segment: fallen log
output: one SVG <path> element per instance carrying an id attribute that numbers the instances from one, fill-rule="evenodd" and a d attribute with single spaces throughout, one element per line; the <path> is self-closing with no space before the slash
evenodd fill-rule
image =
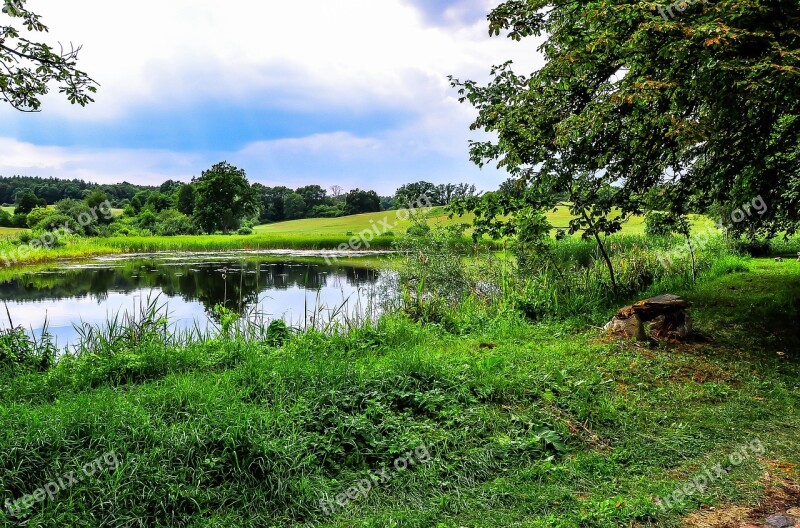
<path id="1" fill-rule="evenodd" d="M 644 341 L 648 340 L 644 324 L 651 323 L 650 330 L 651 335 L 658 338 L 686 339 L 692 331 L 692 319 L 686 310 L 690 307 L 690 303 L 675 295 L 667 294 L 639 301 L 629 306 L 620 309 L 612 320 L 603 329 L 610 334 L 634 338 L 639 341 Z"/>

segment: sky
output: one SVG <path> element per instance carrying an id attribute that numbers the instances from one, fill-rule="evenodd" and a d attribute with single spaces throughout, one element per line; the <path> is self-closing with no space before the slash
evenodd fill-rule
<path id="1" fill-rule="evenodd" d="M 42 113 L 24 114 L 0 104 L 0 175 L 50 176 L 108 183 L 125 181 L 150 185 L 170 179 L 187 181 L 223 159 L 246 170 L 250 182 L 295 187 L 312 184 L 371 189 L 388 196 L 403 183 L 422 180 L 438 183 L 473 183 L 482 190 L 495 189 L 507 176 L 494 168 L 480 169 L 469 162 L 468 140 L 483 138 L 468 129 L 477 112 L 467 104 L 461 104 L 446 76 L 487 81 L 491 65 L 513 60 L 520 71 L 528 74 L 541 64 L 534 41 L 515 43 L 506 38 L 489 38 L 486 15 L 500 0 L 229 0 L 224 2 L 201 0 L 141 0 L 136 2 L 28 0 L 27 7 L 41 15 L 51 30 L 44 40 L 83 45 L 78 65 L 101 84 L 94 103 L 86 107 L 72 106 L 57 92 L 44 97 Z"/>

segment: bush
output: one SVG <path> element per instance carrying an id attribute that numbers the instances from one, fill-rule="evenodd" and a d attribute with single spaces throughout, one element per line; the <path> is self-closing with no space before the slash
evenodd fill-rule
<path id="1" fill-rule="evenodd" d="M 252 235 L 254 231 L 251 227 L 243 226 L 237 230 L 237 234 L 242 235 Z"/>
<path id="2" fill-rule="evenodd" d="M 17 236 L 16 241 L 19 244 L 27 244 L 31 242 L 32 239 L 33 241 L 34 236 L 32 232 L 30 231 L 24 231 Z"/>
<path id="3" fill-rule="evenodd" d="M 139 227 L 143 229 L 154 230 L 157 223 L 158 219 L 156 215 L 153 211 L 149 209 L 145 209 L 138 215 L 137 220 Z"/>
<path id="4" fill-rule="evenodd" d="M 41 372 L 50 368 L 55 362 L 56 351 L 51 339 L 45 332 L 37 342 L 32 338 L 20 327 L 7 330 L 0 330 L 0 371 L 13 376 L 20 373 L 35 371 Z"/>
<path id="5" fill-rule="evenodd" d="M 191 218 L 173 209 L 167 209 L 158 214 L 153 227 L 155 232 L 161 236 L 172 236 L 197 234 L 198 230 L 196 225 Z M 145 211 L 141 216 L 145 216 L 150 211 Z"/>
<path id="6" fill-rule="evenodd" d="M 423 237 L 428 236 L 431 232 L 431 227 L 425 222 L 415 222 L 407 229 L 406 234 L 413 237 Z"/>
<path id="7" fill-rule="evenodd" d="M 12 227 L 12 217 L 5 209 L 0 209 L 0 227 Z"/>
<path id="8" fill-rule="evenodd" d="M 341 206 L 333 205 L 319 205 L 312 208 L 312 217 L 323 218 L 332 218 L 340 216 L 343 214 L 343 209 Z"/>
<path id="9" fill-rule="evenodd" d="M 57 230 L 66 225 L 71 232 L 77 234 L 83 234 L 83 228 L 71 217 L 61 213 L 51 211 L 39 219 L 35 224 L 30 224 L 31 228 L 41 231 L 52 231 Z M 32 220 L 29 214 L 29 223 Z M 33 218 L 35 221 L 36 217 Z"/>
<path id="10" fill-rule="evenodd" d="M 737 239 L 732 242 L 732 246 L 736 252 L 754 257 L 763 257 L 771 254 L 772 250 L 770 241 L 766 240 L 762 240 L 754 239 L 756 240 Z"/>
<path id="11" fill-rule="evenodd" d="M 40 221 L 52 213 L 53 212 L 46 208 L 38 207 L 29 212 L 27 216 L 27 226 L 30 228 L 35 228 Z"/>
<path id="12" fill-rule="evenodd" d="M 428 229 L 420 228 L 418 232 L 427 234 L 411 237 L 404 237 L 394 242 L 394 247 L 406 256 L 399 272 L 400 284 L 405 293 L 404 303 L 407 313 L 417 320 L 425 320 L 429 322 L 439 322 L 444 319 L 443 315 L 445 306 L 454 306 L 465 298 L 478 282 L 478 278 L 470 276 L 462 258 L 469 250 L 469 244 L 465 241 L 463 227 L 436 228 L 432 230 L 427 224 L 422 223 L 414 225 L 426 225 Z"/>
<path id="13" fill-rule="evenodd" d="M 112 219 L 105 218 L 103 214 L 97 207 L 93 208 L 83 201 L 71 199 L 67 199 L 57 202 L 55 208 L 58 213 L 71 219 L 69 225 L 75 235 L 96 235 L 101 226 L 111 223 Z M 101 197 L 96 196 L 95 200 Z"/>
<path id="14" fill-rule="evenodd" d="M 18 228 L 27 228 L 27 214 L 14 214 L 11 220 L 11 227 Z"/>

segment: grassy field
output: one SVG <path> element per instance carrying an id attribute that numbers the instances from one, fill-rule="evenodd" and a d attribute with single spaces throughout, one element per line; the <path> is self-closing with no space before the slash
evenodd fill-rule
<path id="1" fill-rule="evenodd" d="M 317 218 L 288 221 L 257 226 L 254 232 L 265 234 L 308 234 L 312 233 L 342 236 L 349 232 L 357 233 L 376 225 L 384 232 L 387 228 L 397 235 L 404 234 L 407 228 L 412 224 L 406 212 L 394 211 L 379 212 L 333 218 Z M 473 216 L 457 217 L 450 220 L 442 207 L 435 207 L 423 217 L 432 225 L 444 226 L 462 223 L 471 224 Z"/>
<path id="2" fill-rule="evenodd" d="M 411 224 L 411 220 L 407 218 L 405 213 L 394 211 L 386 211 L 335 218 L 320 218 L 296 220 L 258 226 L 254 229 L 257 233 L 270 234 L 304 234 L 315 233 L 333 235 L 344 235 L 348 232 L 357 233 L 374 225 L 384 225 L 380 222 L 388 221 L 393 232 L 397 235 L 402 235 Z M 442 207 L 436 207 L 424 216 L 431 225 L 447 226 L 457 224 L 472 224 L 474 215 L 470 214 L 460 217 L 455 217 L 451 219 Z M 567 209 L 562 207 L 555 212 L 547 215 L 554 227 L 566 227 L 571 218 Z M 642 217 L 635 217 L 626 223 L 623 230 L 623 234 L 642 234 L 644 229 L 644 223 Z"/>
<path id="3" fill-rule="evenodd" d="M 397 238 L 403 236 L 410 223 L 408 219 L 394 211 L 335 218 L 308 219 L 257 226 L 253 235 L 213 235 L 165 237 L 161 236 L 94 238 L 70 238 L 60 247 L 48 249 L 36 248 L 19 252 L 20 245 L 11 240 L 25 231 L 0 227 L 0 265 L 36 264 L 59 259 L 74 259 L 109 254 L 139 253 L 179 251 L 218 251 L 286 249 L 323 250 L 336 249 L 343 245 L 362 250 L 389 250 Z M 444 226 L 462 223 L 468 224 L 472 222 L 472 216 L 450 219 L 442 208 L 435 208 L 426 215 L 427 222 L 432 226 Z M 635 217 L 625 224 L 621 235 L 637 235 L 643 233 L 644 225 L 642 218 Z M 561 208 L 551 215 L 551 221 L 555 227 L 565 227 L 570 218 L 565 209 Z M 694 216 L 692 220 L 696 230 L 711 228 L 711 223 L 706 217 Z M 364 243 L 358 234 L 376 231 L 382 234 Z M 486 242 L 489 248 L 499 248 L 503 244 Z M 354 239 L 357 245 L 349 246 Z"/>
<path id="4" fill-rule="evenodd" d="M 312 233 L 330 235 L 343 236 L 350 232 L 355 234 L 374 225 L 386 225 L 381 222 L 388 221 L 395 235 L 403 235 L 412 222 L 402 212 L 399 219 L 396 211 L 386 211 L 377 213 L 372 213 L 335 218 L 318 218 L 289 221 L 257 226 L 254 231 L 260 234 L 305 235 Z M 475 215 L 470 214 L 460 217 L 449 218 L 443 207 L 436 207 L 424 216 L 431 226 L 447 226 L 457 224 L 472 224 Z M 554 228 L 567 228 L 569 223 L 572 218 L 567 208 L 561 206 L 554 212 L 550 212 L 547 216 Z M 624 223 L 621 234 L 628 235 L 640 235 L 644 233 L 644 218 L 636 216 Z M 690 215 L 690 219 L 695 230 L 713 229 L 713 222 L 703 215 Z"/>
<path id="5" fill-rule="evenodd" d="M 19 235 L 19 234 L 25 230 L 22 229 L 8 228 L 4 227 L 0 227 L 0 239 L 5 239 L 15 237 Z"/>
<path id="6" fill-rule="evenodd" d="M 777 506 L 798 479 L 800 418 L 800 343 L 793 327 L 800 314 L 800 263 L 742 260 L 705 276 L 697 289 L 680 292 L 692 301 L 699 337 L 691 343 L 648 346 L 602 338 L 598 329 L 613 312 L 589 314 L 583 323 L 530 323 L 506 310 L 493 313 L 461 307 L 449 332 L 437 325 L 416 323 L 401 315 L 386 316 L 374 327 L 355 328 L 343 335 L 297 334 L 283 343 L 231 337 L 181 343 L 145 323 L 135 335 L 124 333 L 85 357 L 64 361 L 49 372 L 0 376 L 0 491 L 12 502 L 73 470 L 81 478 L 69 487 L 22 510 L 15 520 L 0 512 L 0 524 L 38 526 L 159 526 L 514 527 L 686 526 L 693 511 L 719 516 L 736 503 L 740 515 L 755 504 Z M 718 464 L 730 467 L 698 491 L 661 509 L 656 498 L 670 495 Z M 89 476 L 80 469 L 95 459 L 110 462 Z"/>

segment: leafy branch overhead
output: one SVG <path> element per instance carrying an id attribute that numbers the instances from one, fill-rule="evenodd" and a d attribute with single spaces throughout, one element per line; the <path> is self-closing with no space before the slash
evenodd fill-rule
<path id="1" fill-rule="evenodd" d="M 47 33 L 49 28 L 41 22 L 40 16 L 25 8 L 25 0 L 3 0 L 2 14 L 12 20 L 0 25 L 0 100 L 23 112 L 38 112 L 41 106 L 41 97 L 48 93 L 50 84 L 57 84 L 59 93 L 63 93 L 71 103 L 83 106 L 94 101 L 92 94 L 96 93 L 98 83 L 76 67 L 81 47 L 70 46 L 68 50 L 59 44 L 58 50 L 43 42 L 37 42 L 28 38 L 28 34 Z"/>
<path id="2" fill-rule="evenodd" d="M 611 206 L 622 217 L 655 207 L 649 200 L 655 193 L 672 214 L 683 215 L 689 203 L 698 207 L 745 202 L 759 195 L 771 206 L 758 220 L 757 233 L 794 232 L 800 221 L 800 29 L 800 4 L 795 0 L 725 0 L 679 4 L 680 10 L 664 3 L 599 0 L 556 2 L 549 0 L 509 0 L 489 14 L 490 35 L 505 33 L 514 40 L 534 39 L 546 63 L 530 76 L 514 72 L 511 62 L 494 67 L 489 84 L 451 79 L 463 99 L 480 111 L 472 129 L 490 132 L 493 139 L 471 143 L 471 158 L 480 165 L 494 163 L 508 171 L 523 187 L 532 186 L 536 200 L 528 206 L 546 208 L 565 198 L 574 204 L 575 212 L 592 234 L 599 227 L 591 212 L 602 213 Z M 615 225 L 611 222 L 599 231 L 613 232 Z"/>

